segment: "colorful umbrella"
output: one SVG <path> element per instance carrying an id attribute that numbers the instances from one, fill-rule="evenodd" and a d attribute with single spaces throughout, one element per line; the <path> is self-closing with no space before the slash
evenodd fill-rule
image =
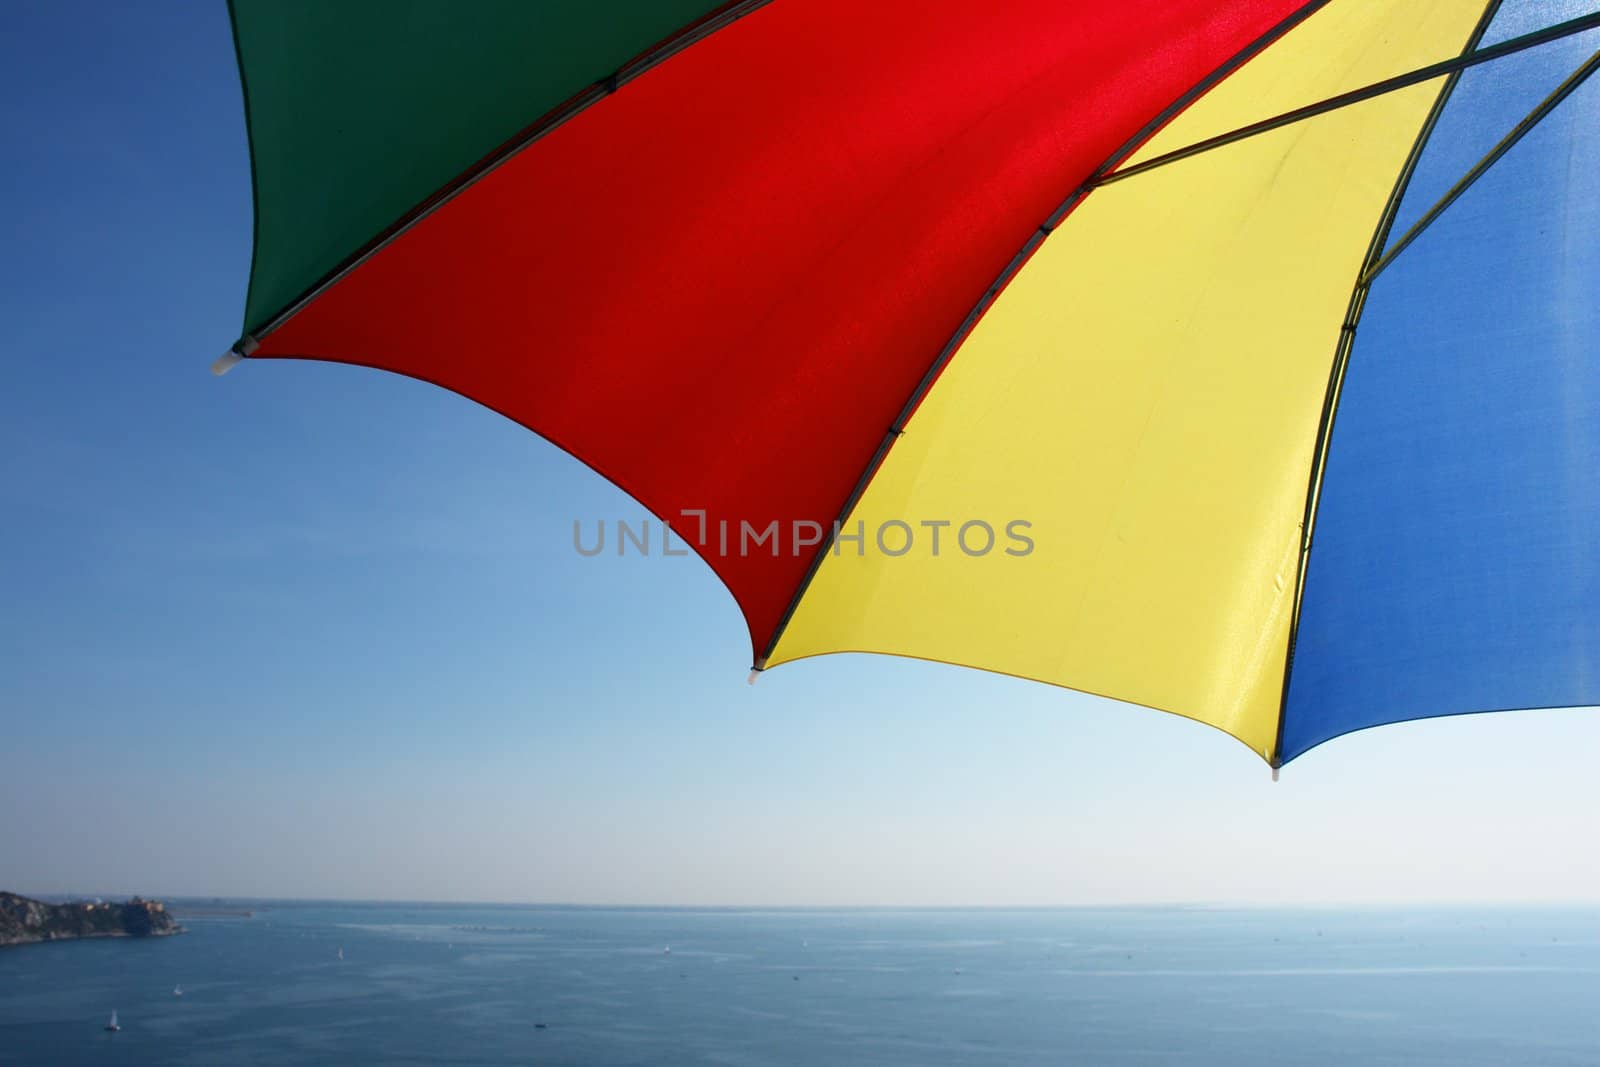
<path id="1" fill-rule="evenodd" d="M 475 0 L 471 3 L 235 0 L 232 10 L 251 141 L 257 234 L 244 334 L 218 369 L 244 356 L 330 360 L 396 371 L 461 393 L 539 433 L 630 493 L 706 559 L 744 611 L 757 669 L 834 651 L 872 651 L 971 665 L 1174 712 L 1226 730 L 1276 767 L 1327 739 L 1366 726 L 1440 714 L 1600 703 L 1600 316 L 1600 105 L 1594 5 L 1470 0 L 1175 0 L 1139 4 L 1065 0 L 742 0 Z"/>

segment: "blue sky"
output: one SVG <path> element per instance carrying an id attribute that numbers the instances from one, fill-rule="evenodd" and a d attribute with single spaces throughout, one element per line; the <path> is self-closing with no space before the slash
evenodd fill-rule
<path id="1" fill-rule="evenodd" d="M 1335 741 L 1287 768 L 1281 784 L 1236 741 L 1185 720 L 979 672 L 875 657 L 837 656 L 785 666 L 747 688 L 748 640 L 732 598 L 698 559 L 579 559 L 570 547 L 573 518 L 641 518 L 631 500 L 530 433 L 456 396 L 396 376 L 314 363 L 246 364 L 219 381 L 206 366 L 237 334 L 250 252 L 250 192 L 243 119 L 224 4 L 59 4 L 13 5 L 0 41 L 0 228 L 0 887 L 22 890 L 693 904 L 1067 904 L 1118 901 L 1600 900 L 1592 786 L 1600 717 L 1586 710 L 1469 717 L 1390 727 Z"/>

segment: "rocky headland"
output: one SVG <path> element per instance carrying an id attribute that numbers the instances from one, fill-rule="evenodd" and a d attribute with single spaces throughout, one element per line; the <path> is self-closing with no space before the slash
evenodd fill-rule
<path id="1" fill-rule="evenodd" d="M 164 936 L 182 931 L 163 903 L 135 897 L 120 903 L 82 902 L 52 904 L 6 892 L 0 892 L 0 946 L 78 938 Z"/>

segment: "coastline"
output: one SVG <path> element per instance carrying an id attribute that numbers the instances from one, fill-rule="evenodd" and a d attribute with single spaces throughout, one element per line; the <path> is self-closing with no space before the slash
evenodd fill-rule
<path id="1" fill-rule="evenodd" d="M 184 930 L 168 911 L 164 902 L 146 900 L 136 896 L 122 902 L 85 901 L 53 904 L 8 892 L 0 892 L 0 947 L 95 938 L 171 936 Z"/>

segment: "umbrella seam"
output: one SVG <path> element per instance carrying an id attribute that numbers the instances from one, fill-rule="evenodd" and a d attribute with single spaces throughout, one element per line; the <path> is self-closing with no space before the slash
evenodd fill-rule
<path id="1" fill-rule="evenodd" d="M 583 88 L 504 141 L 372 237 L 284 307 L 268 317 L 260 327 L 243 334 L 232 350 L 242 355 L 245 345 L 260 341 L 403 234 L 527 148 L 639 76 L 773 0 L 734 0 L 684 27 L 621 65 L 618 69 Z M 245 109 L 247 137 L 250 141 L 254 227 L 250 286 L 255 282 L 255 237 L 260 230 L 254 145 L 249 118 L 249 93 L 235 15 L 235 0 L 229 0 L 230 21 L 234 32 L 235 52 Z"/>
<path id="2" fill-rule="evenodd" d="M 1094 189 L 1099 181 L 1193 103 L 1331 1 L 1310 0 L 1226 60 L 1162 110 L 1082 181 L 1047 219 L 1036 227 L 1018 252 L 984 292 L 919 381 L 837 513 L 833 531 L 844 525 L 897 439 L 905 433 L 906 424 L 977 323 L 1040 245 Z M 819 548 L 762 652 L 752 669 L 763 671 L 832 546 L 832 532 Z"/>
<path id="3" fill-rule="evenodd" d="M 1300 525 L 1301 540 L 1297 562 L 1274 742 L 1269 762 L 1275 770 L 1283 765 L 1282 752 L 1288 701 L 1315 518 L 1344 376 L 1372 281 L 1367 271 L 1380 259 L 1403 200 L 1433 132 L 1466 68 L 1459 68 L 1449 72 L 1400 169 L 1363 258 L 1340 329 L 1312 451 L 1305 502 Z M 1484 10 L 1462 49 L 1462 57 L 1475 52 L 1501 7 L 1502 0 L 1487 0 Z"/>
<path id="4" fill-rule="evenodd" d="M 1364 308 L 1367 290 L 1380 271 L 1474 182 L 1585 81 L 1600 68 L 1600 51 L 1597 51 L 1531 112 L 1422 217 L 1394 248 L 1363 274 L 1358 284 Z M 1349 335 L 1352 339 L 1344 345 L 1342 364 L 1336 356 L 1335 371 L 1339 384 L 1337 388 L 1330 385 L 1332 409 L 1328 416 L 1329 439 L 1324 439 L 1321 456 L 1324 472 L 1331 441 L 1331 428 L 1342 386 L 1344 371 L 1348 366 L 1353 340 L 1353 328 Z M 1288 691 L 1288 673 L 1291 668 L 1294 645 L 1292 635 L 1286 669 L 1284 689 L 1280 699 L 1279 748 Z M 1309 555 L 1310 543 L 1308 530 L 1303 521 L 1301 564 L 1302 577 Z M 1320 478 L 1315 498 L 1307 501 L 1314 516 L 1315 505 L 1320 502 Z M 1295 625 L 1297 630 L 1299 604 L 1297 600 Z"/>

